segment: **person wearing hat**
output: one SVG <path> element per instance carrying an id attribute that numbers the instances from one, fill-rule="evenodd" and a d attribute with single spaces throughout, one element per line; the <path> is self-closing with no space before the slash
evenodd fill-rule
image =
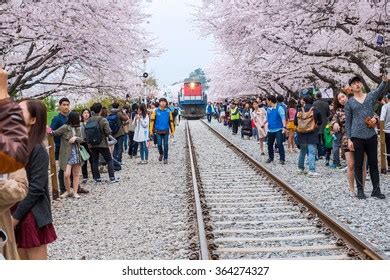
<path id="1" fill-rule="evenodd" d="M 381 192 L 379 184 L 378 154 L 378 143 L 376 130 L 375 130 L 377 121 L 374 116 L 374 107 L 377 101 L 385 92 L 388 82 L 388 77 L 384 76 L 382 82 L 377 89 L 367 94 L 363 92 L 363 79 L 359 76 L 354 76 L 348 81 L 353 93 L 353 97 L 348 100 L 345 107 L 346 119 L 345 128 L 346 126 L 346 135 L 348 139 L 348 149 L 354 152 L 355 164 L 354 170 L 357 187 L 357 198 L 362 199 L 366 198 L 363 187 L 363 169 L 364 155 L 367 155 L 369 168 L 373 189 L 371 196 L 380 199 L 385 199 L 385 195 Z"/>
<path id="2" fill-rule="evenodd" d="M 168 145 L 169 135 L 171 132 L 171 137 L 174 137 L 175 129 L 174 119 L 172 113 L 167 106 L 168 103 L 166 98 L 161 98 L 159 101 L 159 106 L 152 114 L 150 120 L 150 133 L 151 135 L 155 134 L 157 136 L 157 140 L 159 152 L 159 162 L 164 160 L 164 164 L 168 164 Z"/>

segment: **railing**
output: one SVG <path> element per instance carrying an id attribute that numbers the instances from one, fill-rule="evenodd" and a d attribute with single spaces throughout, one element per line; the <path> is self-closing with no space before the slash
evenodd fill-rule
<path id="1" fill-rule="evenodd" d="M 45 148 L 48 150 L 49 158 L 49 172 L 48 170 L 50 181 L 51 181 L 52 191 L 52 196 L 53 200 L 55 200 L 59 198 L 58 182 L 57 174 L 57 170 L 55 156 L 55 147 L 54 136 L 49 134 L 47 137 L 48 142 L 48 146 Z"/>

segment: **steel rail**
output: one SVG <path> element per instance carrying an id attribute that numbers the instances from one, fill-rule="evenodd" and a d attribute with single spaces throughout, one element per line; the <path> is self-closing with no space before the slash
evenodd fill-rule
<path id="1" fill-rule="evenodd" d="M 280 178 L 275 175 L 267 168 L 260 163 L 250 155 L 233 143 L 223 135 L 203 121 L 200 121 L 221 139 L 233 150 L 237 152 L 247 160 L 252 163 L 254 167 L 264 173 L 274 181 L 278 187 L 280 187 L 288 193 L 291 197 L 304 206 L 313 214 L 319 218 L 321 222 L 333 232 L 333 234 L 344 241 L 348 247 L 356 251 L 359 256 L 363 259 L 380 260 L 386 260 L 390 259 L 387 255 L 375 248 L 370 244 L 362 239 L 352 230 L 344 225 L 324 210 L 317 206 L 313 202 Z"/>
<path id="2" fill-rule="evenodd" d="M 195 207 L 197 222 L 198 235 L 199 243 L 199 260 L 210 260 L 210 253 L 208 247 L 208 242 L 207 240 L 204 219 L 199 191 L 198 184 L 196 176 L 196 171 L 194 157 L 194 151 L 192 147 L 192 140 L 189 125 L 187 120 L 186 123 L 186 130 L 187 142 L 189 153 L 191 169 L 192 177 L 193 194 L 194 194 Z"/>

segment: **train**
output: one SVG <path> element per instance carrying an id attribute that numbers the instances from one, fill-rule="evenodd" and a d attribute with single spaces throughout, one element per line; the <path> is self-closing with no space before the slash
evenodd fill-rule
<path id="1" fill-rule="evenodd" d="M 205 117 L 206 113 L 207 99 L 207 95 L 204 93 L 202 84 L 198 81 L 193 79 L 185 79 L 183 86 L 179 93 L 178 97 L 179 105 L 182 110 L 182 116 L 187 119 L 200 119 Z"/>

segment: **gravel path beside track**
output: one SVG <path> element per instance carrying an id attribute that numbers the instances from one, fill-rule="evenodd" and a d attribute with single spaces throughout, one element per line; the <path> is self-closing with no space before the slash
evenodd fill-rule
<path id="1" fill-rule="evenodd" d="M 124 155 L 125 165 L 122 171 L 117 174 L 121 177 L 121 182 L 116 184 L 103 183 L 96 185 L 90 180 L 86 187 L 93 192 L 82 196 L 79 200 L 69 199 L 53 202 L 54 223 L 59 239 L 49 247 L 50 259 L 188 259 L 189 253 L 188 244 L 186 184 L 185 145 L 184 122 L 177 128 L 175 143 L 170 142 L 170 160 L 168 165 L 164 165 L 157 160 L 158 150 L 152 146 L 150 150 L 150 161 L 148 165 L 138 165 L 139 159 L 130 160 L 127 155 Z M 107 173 L 102 173 L 102 179 L 108 179 Z"/>

